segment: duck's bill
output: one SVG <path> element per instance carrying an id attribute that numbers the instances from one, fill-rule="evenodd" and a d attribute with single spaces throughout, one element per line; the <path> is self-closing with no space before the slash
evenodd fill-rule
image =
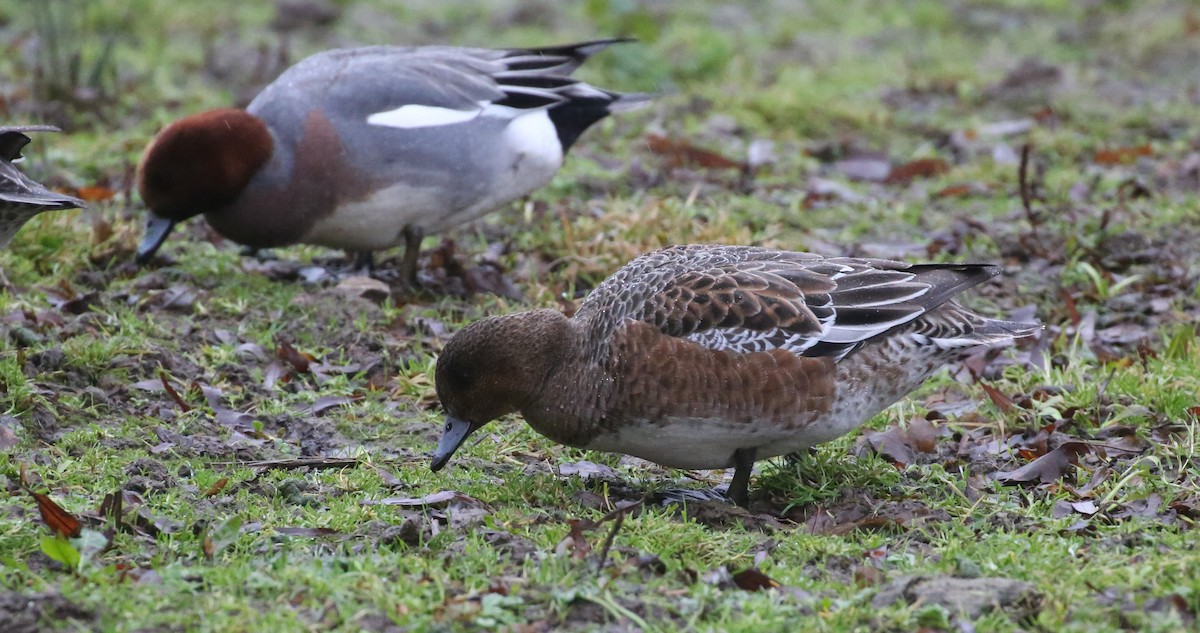
<path id="1" fill-rule="evenodd" d="M 457 450 L 477 427 L 467 422 L 448 415 L 442 436 L 432 459 L 431 470 L 436 472 L 443 468 Z"/>
<path id="2" fill-rule="evenodd" d="M 136 253 L 136 263 L 143 266 L 150 261 L 169 235 L 175 225 L 175 221 L 160 217 L 150 211 L 147 221 L 143 236 Z"/>

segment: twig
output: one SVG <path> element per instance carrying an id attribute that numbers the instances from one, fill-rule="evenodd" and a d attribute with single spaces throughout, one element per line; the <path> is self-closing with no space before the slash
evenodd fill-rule
<path id="1" fill-rule="evenodd" d="M 1019 192 L 1022 203 L 1026 216 L 1032 227 L 1036 228 L 1040 223 L 1040 218 L 1034 211 L 1032 207 L 1032 199 L 1031 186 L 1028 177 L 1028 173 L 1031 151 L 1031 144 L 1026 143 L 1022 145 L 1018 172 Z"/>
<path id="2" fill-rule="evenodd" d="M 213 462 L 219 465 L 239 466 L 251 468 L 274 469 L 289 469 L 310 468 L 324 469 L 337 468 L 356 465 L 364 461 L 359 458 L 306 457 L 302 458 L 280 459 L 276 460 Z"/>
<path id="3" fill-rule="evenodd" d="M 615 519 L 614 525 L 607 535 L 598 558 L 596 570 L 598 574 L 605 566 L 608 554 L 610 550 L 616 535 L 623 524 L 624 519 L 628 511 L 641 506 L 646 502 L 647 497 L 645 497 L 635 502 L 616 508 L 594 523 L 592 527 L 596 527 L 605 522 L 611 519 Z"/>

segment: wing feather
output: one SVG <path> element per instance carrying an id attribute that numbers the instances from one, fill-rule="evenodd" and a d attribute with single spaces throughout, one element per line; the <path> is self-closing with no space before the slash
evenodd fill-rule
<path id="1" fill-rule="evenodd" d="M 878 259 L 837 258 L 752 247 L 724 246 L 687 246 L 666 248 L 637 258 L 600 285 L 581 306 L 576 318 L 589 319 L 601 340 L 621 323 L 631 319 L 650 323 L 667 335 L 684 338 L 709 348 L 742 351 L 785 349 L 801 355 L 844 357 L 866 341 L 912 321 L 948 300 L 952 295 L 997 273 L 994 267 L 975 265 L 917 265 Z"/>

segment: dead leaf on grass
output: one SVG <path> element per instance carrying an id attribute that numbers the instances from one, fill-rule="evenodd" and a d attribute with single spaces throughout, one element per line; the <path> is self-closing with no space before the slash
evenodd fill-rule
<path id="1" fill-rule="evenodd" d="M 569 527 L 568 535 L 556 546 L 556 554 L 561 555 L 570 552 L 572 558 L 577 561 L 584 561 L 591 552 L 591 546 L 583 532 L 584 527 L 591 527 L 591 522 L 583 519 L 568 519 L 567 523 Z"/>
<path id="2" fill-rule="evenodd" d="M 229 477 L 223 477 L 216 482 L 205 491 L 203 495 L 205 497 L 213 497 L 223 491 L 229 481 Z"/>
<path id="3" fill-rule="evenodd" d="M 653 153 L 664 156 L 668 167 L 697 166 L 709 169 L 746 169 L 744 164 L 730 159 L 718 153 L 696 147 L 686 140 L 674 139 L 655 134 L 647 134 L 645 139 L 648 149 Z"/>
<path id="4" fill-rule="evenodd" d="M 949 163 L 939 158 L 920 158 L 892 168 L 884 180 L 884 184 L 906 184 L 916 179 L 923 178 L 928 178 L 948 172 L 950 168 Z"/>
<path id="5" fill-rule="evenodd" d="M 311 354 L 296 350 L 287 340 L 277 339 L 276 344 L 275 357 L 288 364 L 294 372 L 301 374 L 309 372 L 310 366 L 317 359 Z"/>
<path id="6" fill-rule="evenodd" d="M 27 489 L 27 491 L 35 500 L 43 522 L 55 533 L 67 538 L 78 538 L 82 531 L 82 525 L 78 518 L 65 510 L 55 502 L 47 495 L 41 493 L 37 493 Z"/>
<path id="7" fill-rule="evenodd" d="M 904 468 L 915 460 L 915 455 L 904 429 L 898 426 L 893 426 L 883 431 L 870 432 L 863 435 L 866 442 L 875 452 L 889 461 L 898 468 Z"/>
<path id="8" fill-rule="evenodd" d="M 750 568 L 735 573 L 731 575 L 731 579 L 738 588 L 749 592 L 762 591 L 768 589 L 777 589 L 783 585 L 756 569 Z"/>
<path id="9" fill-rule="evenodd" d="M 1072 502 L 1065 500 L 1058 500 L 1055 504 L 1052 513 L 1053 518 L 1060 518 L 1072 515 L 1077 513 L 1089 517 L 1097 513 L 1099 510 L 1098 506 L 1092 501 L 1088 500 Z"/>
<path id="10" fill-rule="evenodd" d="M 993 403 L 1001 412 L 1006 413 L 1012 412 L 1016 408 L 1011 398 L 994 387 L 985 383 L 980 383 L 980 385 Z"/>
<path id="11" fill-rule="evenodd" d="M 1080 456 L 1090 454 L 1096 450 L 1097 446 L 1081 441 L 1067 441 L 1053 450 L 1025 465 L 1015 470 L 995 473 L 994 478 L 1002 483 L 1027 484 L 1052 483 L 1064 477 L 1078 462 Z"/>
<path id="12" fill-rule="evenodd" d="M 1110 166 L 1134 162 L 1137 158 L 1151 156 L 1153 151 L 1149 144 L 1142 144 L 1144 145 L 1101 149 L 1096 152 L 1093 162 L 1098 165 Z"/>
<path id="13" fill-rule="evenodd" d="M 102 202 L 113 198 L 117 192 L 109 187 L 101 186 L 80 186 L 75 189 L 75 196 L 87 202 Z"/>
<path id="14" fill-rule="evenodd" d="M 910 446 L 916 451 L 926 453 L 933 453 L 936 449 L 936 429 L 932 423 L 925 417 L 916 416 L 910 419 L 906 431 L 906 435 Z"/>

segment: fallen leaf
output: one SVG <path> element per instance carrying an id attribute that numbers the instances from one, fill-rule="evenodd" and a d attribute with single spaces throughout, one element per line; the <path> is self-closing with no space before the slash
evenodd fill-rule
<path id="1" fill-rule="evenodd" d="M 743 590 L 752 592 L 778 588 L 783 585 L 759 571 L 753 568 L 749 568 L 732 574 L 731 578 L 734 584 L 739 588 Z"/>
<path id="2" fill-rule="evenodd" d="M 75 189 L 75 196 L 87 202 L 100 202 L 108 200 L 114 197 L 117 192 L 111 188 L 100 186 L 82 186 Z"/>
<path id="3" fill-rule="evenodd" d="M 1001 412 L 1006 413 L 1012 412 L 1015 408 L 1014 404 L 1011 398 L 992 386 L 985 383 L 980 383 L 980 385 L 993 403 Z"/>
<path id="4" fill-rule="evenodd" d="M 36 501 L 43 522 L 55 533 L 67 538 L 74 538 L 79 537 L 82 530 L 82 526 L 79 520 L 73 515 L 65 510 L 46 495 L 29 491 Z"/>
<path id="5" fill-rule="evenodd" d="M 578 561 L 584 560 L 591 551 L 591 547 L 583 533 L 583 527 L 592 527 L 591 522 L 583 519 L 568 519 L 567 521 L 569 528 L 568 534 L 559 545 L 558 550 L 570 550 L 572 558 Z"/>
<path id="6" fill-rule="evenodd" d="M 884 180 L 885 184 L 905 184 L 919 178 L 928 178 L 945 173 L 950 170 L 950 165 L 944 160 L 937 158 L 920 158 L 892 168 Z"/>
<path id="7" fill-rule="evenodd" d="M 953 184 L 937 191 L 932 194 L 932 198 L 959 198 L 973 195 L 981 191 L 986 192 L 986 188 L 978 185 L 973 186 L 970 184 Z"/>
<path id="8" fill-rule="evenodd" d="M 391 287 L 386 283 L 368 276 L 357 275 L 345 278 L 334 287 L 333 291 L 349 297 L 356 297 L 377 303 L 381 303 L 391 296 Z"/>
<path id="9" fill-rule="evenodd" d="M 1093 160 L 1094 164 L 1107 166 L 1130 163 L 1134 161 L 1139 157 L 1144 157 L 1152 155 L 1152 147 L 1148 144 L 1141 145 L 1098 150 Z"/>
<path id="10" fill-rule="evenodd" d="M 229 481 L 229 477 L 223 477 L 216 482 L 206 490 L 203 496 L 206 497 L 212 497 L 217 495 L 225 488 Z"/>
<path id="11" fill-rule="evenodd" d="M 710 169 L 744 169 L 745 165 L 712 151 L 699 148 L 684 140 L 671 139 L 667 137 L 655 134 L 647 134 L 645 138 L 646 144 L 649 150 L 654 153 L 665 157 L 668 165 L 672 167 L 677 167 L 687 165 L 695 165 Z"/>
<path id="12" fill-rule="evenodd" d="M 931 453 L 936 450 L 936 430 L 932 423 L 926 418 L 917 416 L 910 419 L 907 427 L 906 434 L 909 445 L 918 452 Z"/>
<path id="13" fill-rule="evenodd" d="M 289 342 L 280 339 L 276 341 L 276 349 L 275 354 L 278 359 L 285 362 L 290 365 L 293 371 L 301 374 L 309 372 L 310 364 L 316 360 L 314 356 L 310 354 L 297 351 Z"/>
<path id="14" fill-rule="evenodd" d="M 1016 470 L 1003 472 L 997 472 L 994 476 L 996 480 L 1005 483 L 1051 483 L 1060 479 L 1078 462 L 1079 456 L 1089 454 L 1095 450 L 1094 445 L 1080 441 L 1068 441 L 1051 451 Z"/>
<path id="15" fill-rule="evenodd" d="M 898 426 L 893 426 L 883 431 L 877 431 L 864 434 L 864 439 L 874 452 L 883 457 L 899 468 L 903 468 L 915 461 L 915 454 L 904 429 Z"/>

